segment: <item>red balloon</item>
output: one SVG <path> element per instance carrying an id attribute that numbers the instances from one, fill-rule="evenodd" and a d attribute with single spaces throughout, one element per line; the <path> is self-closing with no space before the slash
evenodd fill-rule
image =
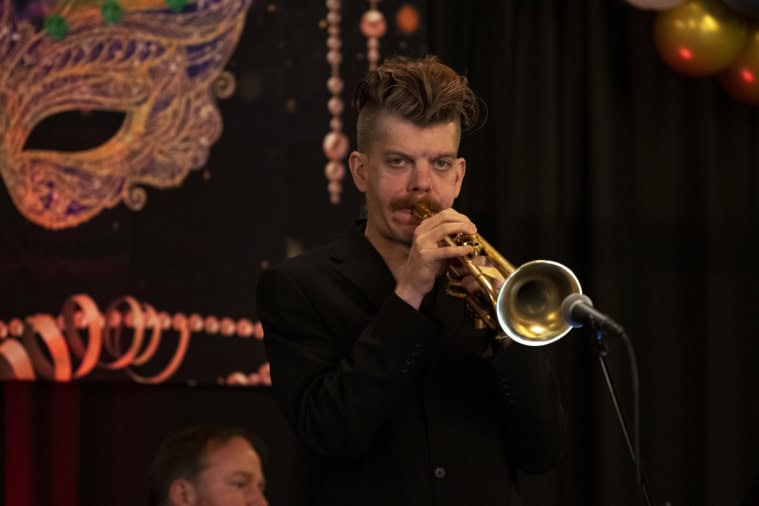
<path id="1" fill-rule="evenodd" d="M 396 14 L 396 23 L 400 31 L 406 34 L 410 34 L 414 32 L 419 28 L 420 20 L 419 12 L 416 7 L 406 4 L 399 8 Z"/>
<path id="2" fill-rule="evenodd" d="M 750 35 L 745 45 L 743 50 L 732 65 L 720 76 L 720 82 L 723 88 L 736 98 L 744 102 L 755 105 L 759 105 L 759 29 L 755 29 Z"/>

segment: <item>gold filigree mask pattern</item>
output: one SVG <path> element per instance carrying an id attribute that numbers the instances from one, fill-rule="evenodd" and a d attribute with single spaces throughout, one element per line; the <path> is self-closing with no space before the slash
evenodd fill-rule
<path id="1" fill-rule="evenodd" d="M 162 189 L 179 186 L 190 171 L 206 165 L 211 145 L 221 136 L 222 122 L 215 98 L 230 94 L 232 86 L 223 70 L 238 43 L 251 0 L 212 0 L 190 4 L 184 13 L 170 13 L 163 2 L 140 0 L 121 2 L 125 12 L 121 23 L 106 26 L 97 8 L 83 8 L 67 16 L 69 31 L 66 38 L 56 42 L 17 16 L 8 0 L 0 0 L 0 173 L 18 210 L 30 221 L 50 229 L 74 227 L 123 201 L 132 209 L 141 209 L 147 197 L 142 184 Z M 37 124 L 53 114 L 79 110 L 99 110 L 125 113 L 124 121 L 116 135 L 93 149 L 72 152 L 24 149 L 25 142 Z"/>

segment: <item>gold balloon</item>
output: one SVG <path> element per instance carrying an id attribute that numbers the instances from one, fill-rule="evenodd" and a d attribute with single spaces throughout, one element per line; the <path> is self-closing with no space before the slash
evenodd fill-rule
<path id="1" fill-rule="evenodd" d="M 746 20 L 726 7 L 717 0 L 692 0 L 671 10 L 658 12 L 654 27 L 654 40 L 660 55 L 666 63 L 679 72 L 692 76 L 704 76 L 718 73 L 731 65 L 740 52 L 746 40 L 748 31 Z"/>
<path id="2" fill-rule="evenodd" d="M 720 82 L 724 89 L 736 98 L 744 102 L 751 104 L 759 105 L 759 27 L 756 27 L 750 34 L 743 50 L 734 62 L 720 77 Z"/>

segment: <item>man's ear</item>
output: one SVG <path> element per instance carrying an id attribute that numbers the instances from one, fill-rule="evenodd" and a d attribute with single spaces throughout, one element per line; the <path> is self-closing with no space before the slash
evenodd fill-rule
<path id="1" fill-rule="evenodd" d="M 349 157 L 349 167 L 355 186 L 360 192 L 365 193 L 368 185 L 368 159 L 366 155 L 358 151 L 352 151 Z"/>
<path id="2" fill-rule="evenodd" d="M 456 183 L 455 197 L 458 198 L 460 193 L 466 171 L 466 162 L 464 158 L 457 158 L 454 163 L 455 163 Z"/>
<path id="3" fill-rule="evenodd" d="M 169 498 L 171 506 L 194 506 L 197 502 L 197 494 L 194 485 L 189 481 L 179 477 L 172 482 L 169 488 Z"/>

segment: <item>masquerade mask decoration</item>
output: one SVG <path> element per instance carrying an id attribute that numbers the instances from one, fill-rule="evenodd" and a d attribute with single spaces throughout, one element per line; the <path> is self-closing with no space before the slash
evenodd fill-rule
<path id="1" fill-rule="evenodd" d="M 45 31 L 38 31 L 28 19 L 22 19 L 9 0 L 0 0 L 0 173 L 18 210 L 30 221 L 50 229 L 74 227 L 122 201 L 134 211 L 143 208 L 147 194 L 140 184 L 161 188 L 178 187 L 190 171 L 206 164 L 211 145 L 220 137 L 223 123 L 215 99 L 231 96 L 234 82 L 223 70 L 238 43 L 251 0 L 201 0 L 189 3 L 181 13 L 172 12 L 162 0 L 121 0 L 122 18 L 115 24 L 105 22 L 98 6 L 82 6 L 66 14 L 66 36 L 57 41 Z M 110 111 L 124 114 L 124 121 L 113 137 L 91 149 L 79 151 L 36 150 L 25 149 L 25 143 L 34 128 L 47 117 L 70 111 Z"/>

